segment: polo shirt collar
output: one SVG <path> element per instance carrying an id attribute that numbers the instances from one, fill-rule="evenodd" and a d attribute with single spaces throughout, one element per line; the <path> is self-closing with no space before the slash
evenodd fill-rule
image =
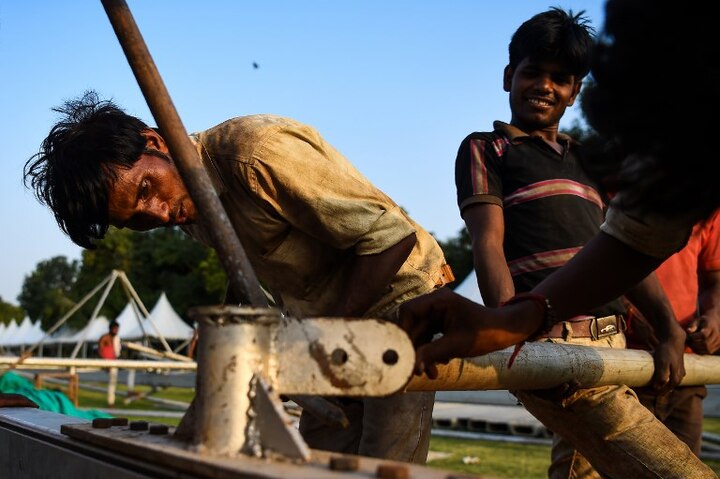
<path id="1" fill-rule="evenodd" d="M 531 136 L 513 125 L 500 121 L 493 121 L 493 128 L 508 137 L 511 142 L 523 141 Z M 573 139 L 567 135 L 562 133 L 558 133 L 558 139 L 560 142 L 571 143 L 576 143 Z"/>

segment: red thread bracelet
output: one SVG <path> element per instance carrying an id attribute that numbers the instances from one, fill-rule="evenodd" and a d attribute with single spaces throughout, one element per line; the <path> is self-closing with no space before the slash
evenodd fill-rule
<path id="1" fill-rule="evenodd" d="M 543 313 L 543 318 L 541 327 L 528 337 L 534 337 L 545 332 L 549 331 L 556 322 L 556 318 L 551 304 L 548 298 L 543 295 L 529 292 L 518 293 L 507 301 L 503 302 L 500 306 L 505 306 L 514 304 L 525 301 L 531 301 L 540 307 Z M 516 345 L 508 361 L 508 369 L 511 368 L 522 347 L 525 343 L 525 340 Z"/>

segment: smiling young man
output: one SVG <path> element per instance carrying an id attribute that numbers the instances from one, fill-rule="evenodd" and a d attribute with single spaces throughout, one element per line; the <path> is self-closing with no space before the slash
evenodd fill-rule
<path id="1" fill-rule="evenodd" d="M 514 34 L 509 45 L 509 63 L 503 72 L 503 89 L 509 93 L 511 123 L 495 121 L 493 131 L 472 133 L 461 144 L 456 161 L 457 201 L 472 239 L 475 269 L 483 298 L 487 306 L 544 301 L 539 296 L 527 294 L 581 250 L 599 231 L 605 215 L 606 201 L 580 164 L 581 145 L 559 132 L 559 123 L 567 108 L 574 105 L 591 64 L 593 33 L 583 16 L 555 8 L 536 15 L 521 25 Z M 647 463 L 654 461 L 655 447 L 647 444 L 648 436 L 689 453 L 637 400 L 633 392 L 623 385 L 581 389 L 571 384 L 547 391 L 513 391 L 528 410 L 554 432 L 550 478 L 599 477 L 585 458 L 607 477 L 642 477 Z M 531 339 L 588 346 L 625 348 L 623 305 L 618 299 L 531 334 Z M 654 275 L 627 293 L 646 315 L 678 332 L 671 309 Z M 675 354 L 656 363 L 654 383 L 659 389 L 673 387 L 683 376 L 682 354 L 684 337 L 680 332 L 663 340 Z M 505 327 L 512 329 L 524 328 L 521 316 Z M 613 475 L 617 469 L 623 469 L 622 476 Z"/>
<path id="2" fill-rule="evenodd" d="M 394 318 L 400 303 L 438 288 L 450 280 L 441 249 L 429 233 L 408 217 L 394 201 L 373 185 L 311 127 L 287 118 L 271 115 L 253 115 L 235 118 L 190 136 L 257 275 L 284 313 L 296 317 L 329 316 Z M 37 197 L 53 211 L 59 226 L 76 243 L 87 248 L 103 237 L 110 225 L 141 231 L 177 225 L 196 239 L 211 244 L 198 219 L 200 213 L 191 200 L 160 133 L 91 92 L 80 99 L 68 102 L 57 111 L 65 115 L 44 141 L 40 152 L 25 165 L 25 179 L 35 191 Z M 301 433 L 312 448 L 424 463 L 428 450 L 434 393 L 404 393 L 381 399 L 337 399 L 350 421 L 349 428 L 331 427 L 303 411 L 300 423 Z"/>

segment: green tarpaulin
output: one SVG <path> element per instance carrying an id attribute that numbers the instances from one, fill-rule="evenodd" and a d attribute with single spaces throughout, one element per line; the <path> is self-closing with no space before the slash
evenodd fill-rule
<path id="1" fill-rule="evenodd" d="M 41 410 L 49 411 L 90 420 L 101 417 L 111 417 L 113 416 L 97 410 L 80 410 L 76 408 L 72 402 L 66 395 L 59 391 L 41 389 L 37 390 L 29 380 L 13 372 L 9 371 L 0 375 L 0 393 L 13 393 L 22 395 L 26 397 L 37 404 Z"/>

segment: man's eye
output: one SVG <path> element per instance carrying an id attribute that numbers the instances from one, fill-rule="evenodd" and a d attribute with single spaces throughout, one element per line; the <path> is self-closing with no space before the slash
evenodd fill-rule
<path id="1" fill-rule="evenodd" d="M 140 194 L 141 195 L 139 195 L 141 199 L 146 199 L 149 195 L 150 190 L 150 186 L 149 181 L 145 180 L 141 183 Z"/>

